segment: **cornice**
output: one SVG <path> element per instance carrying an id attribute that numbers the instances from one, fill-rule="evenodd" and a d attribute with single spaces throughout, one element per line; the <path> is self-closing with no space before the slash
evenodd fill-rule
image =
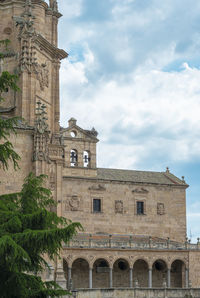
<path id="1" fill-rule="evenodd" d="M 43 50 L 49 54 L 52 58 L 56 58 L 60 60 L 61 60 L 68 57 L 68 53 L 61 49 L 60 49 L 53 45 L 49 42 L 43 37 L 39 34 L 36 34 L 35 41 L 36 44 Z"/>

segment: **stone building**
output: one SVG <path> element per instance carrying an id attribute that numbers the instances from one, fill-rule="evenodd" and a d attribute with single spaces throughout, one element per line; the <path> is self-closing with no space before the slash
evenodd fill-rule
<path id="1" fill-rule="evenodd" d="M 11 41 L 7 48 L 2 45 L 0 50 L 4 53 L 6 58 L 0 61 L 0 71 L 7 70 L 19 74 L 19 82 L 20 92 L 8 92 L 4 94 L 6 101 L 0 107 L 1 117 L 21 116 L 25 120 L 18 123 L 17 136 L 12 136 L 11 140 L 21 157 L 20 168 L 16 173 L 11 166 L 9 172 L 1 172 L 0 193 L 9 193 L 19 191 L 26 176 L 31 170 L 37 174 L 46 173 L 49 178 L 49 186 L 57 203 L 56 213 L 83 224 L 84 232 L 77 235 L 67 246 L 63 246 L 61 257 L 53 266 L 52 272 L 47 272 L 46 279 L 55 278 L 62 286 L 75 289 L 84 288 L 162 288 L 200 288 L 200 242 L 192 244 L 186 239 L 186 198 L 185 193 L 188 186 L 183 177 L 180 179 L 171 174 L 168 168 L 163 172 L 136 171 L 98 168 L 96 164 L 96 146 L 98 142 L 98 133 L 94 128 L 86 130 L 78 126 L 76 119 L 70 118 L 68 128 L 61 128 L 59 124 L 60 113 L 59 90 L 59 71 L 61 59 L 67 58 L 68 54 L 57 47 L 57 24 L 60 17 L 56 0 L 50 0 L 48 4 L 42 0 L 0 0 L 0 29 L 1 39 L 7 39 Z"/>

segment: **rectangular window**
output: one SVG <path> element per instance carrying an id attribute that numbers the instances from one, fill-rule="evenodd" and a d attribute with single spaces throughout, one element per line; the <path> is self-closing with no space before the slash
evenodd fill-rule
<path id="1" fill-rule="evenodd" d="M 138 201 L 137 204 L 137 214 L 140 215 L 144 214 L 144 202 L 142 202 Z"/>
<path id="2" fill-rule="evenodd" d="M 93 212 L 101 212 L 101 199 L 93 199 Z"/>

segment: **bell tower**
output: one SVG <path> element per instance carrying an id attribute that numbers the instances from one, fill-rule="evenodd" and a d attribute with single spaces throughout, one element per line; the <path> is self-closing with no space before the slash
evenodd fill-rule
<path id="1" fill-rule="evenodd" d="M 0 72 L 7 70 L 11 73 L 17 74 L 19 78 L 18 84 L 20 91 L 16 93 L 12 91 L 8 90 L 7 94 L 1 95 L 7 99 L 0 107 L 0 112 L 8 116 L 19 116 L 23 118 L 29 126 L 35 126 L 38 103 L 46 107 L 48 129 L 53 133 L 58 133 L 60 128 L 59 123 L 60 114 L 59 101 L 59 77 L 60 61 L 69 55 L 63 50 L 58 49 L 57 44 L 57 29 L 58 19 L 62 16 L 58 11 L 57 0 L 50 0 L 48 4 L 42 0 L 0 0 L 0 31 L 1 39 L 8 39 L 10 42 L 7 47 L 1 46 L 0 52 L 3 52 L 5 58 L 0 60 Z"/>
<path id="2" fill-rule="evenodd" d="M 97 173 L 96 160 L 96 145 L 98 141 L 97 135 L 98 135 L 97 131 L 93 128 L 91 130 L 87 130 L 83 129 L 77 125 L 77 119 L 71 118 L 68 122 L 68 127 L 61 130 L 62 140 L 64 147 L 64 153 L 65 165 L 63 170 L 64 176 L 68 176 L 91 177 L 96 177 Z"/>

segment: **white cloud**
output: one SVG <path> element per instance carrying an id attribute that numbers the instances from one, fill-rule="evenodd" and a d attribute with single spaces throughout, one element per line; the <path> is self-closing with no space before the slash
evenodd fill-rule
<path id="1" fill-rule="evenodd" d="M 63 12 L 61 13 L 64 14 L 65 18 L 69 19 L 80 16 L 82 12 L 83 6 L 83 0 L 70 1 L 66 1 L 66 0 L 64 1 L 60 1 L 59 6 L 59 10 Z"/>
<path id="2" fill-rule="evenodd" d="M 126 158 L 134 156 L 133 162 L 139 162 L 144 156 L 156 151 L 160 151 L 167 155 L 170 160 L 191 160 L 197 156 L 200 157 L 199 137 L 200 125 L 199 119 L 200 109 L 200 70 L 187 67 L 180 72 L 173 72 L 171 73 L 155 70 L 147 72 L 133 72 L 127 79 L 121 80 L 101 81 L 92 86 L 87 80 L 86 71 L 90 64 L 94 63 L 94 57 L 89 50 L 87 57 L 83 63 L 76 63 L 71 65 L 69 62 L 63 65 L 62 77 L 66 84 L 80 89 L 79 97 L 72 102 L 69 98 L 68 107 L 66 110 L 69 117 L 76 116 L 83 127 L 85 123 L 96 126 L 101 133 L 100 138 L 107 143 L 112 143 L 114 137 L 114 142 L 115 150 L 109 158 L 117 161 L 121 150 L 122 142 L 127 148 L 129 143 L 134 145 L 126 151 Z M 147 137 L 143 140 L 143 144 L 139 144 L 141 137 L 137 138 L 138 133 Z M 121 167 L 128 166 L 129 162 L 127 163 L 121 159 Z M 120 129 L 123 129 L 123 136 L 120 135 Z M 137 150 L 139 145 L 141 148 Z"/>

